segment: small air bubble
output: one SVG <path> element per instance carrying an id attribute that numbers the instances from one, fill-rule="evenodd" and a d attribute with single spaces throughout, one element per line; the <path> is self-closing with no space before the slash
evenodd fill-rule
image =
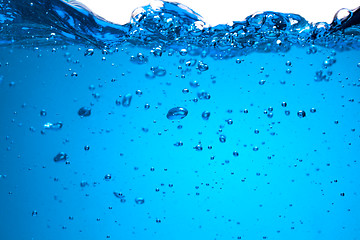
<path id="1" fill-rule="evenodd" d="M 47 114 L 46 110 L 44 109 L 43 108 L 40 112 L 40 116 L 46 116 Z"/>
<path id="2" fill-rule="evenodd" d="M 138 204 L 144 204 L 145 201 L 144 200 L 142 197 L 139 197 L 135 199 L 135 203 Z"/>
<path id="3" fill-rule="evenodd" d="M 297 116 L 300 118 L 304 118 L 306 115 L 305 111 L 301 110 L 299 112 L 298 110 Z"/>
<path id="4" fill-rule="evenodd" d="M 226 136 L 225 135 L 221 135 L 219 136 L 219 140 L 221 143 L 225 143 L 226 141 Z"/>
<path id="5" fill-rule="evenodd" d="M 81 117 L 87 117 L 91 115 L 91 108 L 87 107 L 81 107 L 78 111 L 78 115 Z"/>
<path id="6" fill-rule="evenodd" d="M 260 80 L 259 83 L 259 85 L 264 85 L 266 81 L 267 80 Z"/>
<path id="7" fill-rule="evenodd" d="M 110 181 L 112 177 L 111 174 L 106 174 L 104 177 L 105 182 L 106 181 Z"/>
<path id="8" fill-rule="evenodd" d="M 182 56 L 186 56 L 187 54 L 187 50 L 185 49 L 181 49 L 179 52 L 180 55 Z"/>

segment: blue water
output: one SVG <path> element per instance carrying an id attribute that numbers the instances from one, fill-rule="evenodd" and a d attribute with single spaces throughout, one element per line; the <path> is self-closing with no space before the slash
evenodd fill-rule
<path id="1" fill-rule="evenodd" d="M 136 10 L 128 24 L 116 25 L 99 18 L 78 4 L 59 1 L 20 1 L 0 2 L 0 236 L 4 240 L 89 239 L 156 240 L 173 239 L 360 239 L 360 164 L 360 40 L 359 11 L 340 10 L 349 14 L 341 19 L 335 17 L 333 23 L 309 23 L 299 15 L 271 12 L 258 13 L 231 25 L 208 26 L 200 15 L 183 6 L 163 1 L 163 8 L 142 7 Z"/>

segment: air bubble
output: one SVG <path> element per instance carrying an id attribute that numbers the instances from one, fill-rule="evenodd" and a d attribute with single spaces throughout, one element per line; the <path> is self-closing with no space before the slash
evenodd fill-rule
<path id="1" fill-rule="evenodd" d="M 87 49 L 84 54 L 84 56 L 92 56 L 94 54 L 94 50 L 92 49 Z"/>
<path id="2" fill-rule="evenodd" d="M 219 140 L 221 143 L 225 143 L 226 141 L 226 136 L 225 135 L 221 135 L 219 136 Z"/>
<path id="3" fill-rule="evenodd" d="M 209 68 L 209 66 L 201 61 L 199 61 L 198 64 L 198 69 L 200 72 L 207 71 Z"/>
<path id="4" fill-rule="evenodd" d="M 91 115 L 91 108 L 87 107 L 81 107 L 78 111 L 78 115 L 81 117 L 87 117 Z"/>
<path id="5" fill-rule="evenodd" d="M 140 197 L 139 197 L 135 199 L 135 203 L 140 205 L 143 204 L 144 204 L 145 200 L 144 202 L 144 198 Z"/>
<path id="6" fill-rule="evenodd" d="M 186 56 L 187 54 L 187 50 L 185 49 L 181 49 L 179 52 L 180 55 L 182 56 Z"/>
<path id="7" fill-rule="evenodd" d="M 175 143 L 174 142 L 174 146 L 179 147 L 179 146 L 183 146 L 183 142 L 179 141 Z"/>
<path id="8" fill-rule="evenodd" d="M 194 87 L 195 88 L 200 86 L 199 82 L 195 80 L 189 83 L 191 87 Z"/>
<path id="9" fill-rule="evenodd" d="M 131 94 L 127 94 L 123 97 L 122 101 L 122 105 L 125 107 L 129 107 L 131 103 L 132 97 L 132 95 Z"/>
<path id="10" fill-rule="evenodd" d="M 60 130 L 63 126 L 64 125 L 60 122 L 54 123 L 47 122 L 49 123 L 45 123 L 44 126 L 45 129 L 54 130 Z"/>
<path id="11" fill-rule="evenodd" d="M 189 93 L 189 89 L 185 88 L 181 91 L 185 94 L 188 93 Z"/>
<path id="12" fill-rule="evenodd" d="M 199 144 L 194 147 L 192 148 L 195 149 L 197 151 L 202 151 L 203 149 L 203 148 L 201 144 Z"/>
<path id="13" fill-rule="evenodd" d="M 55 156 L 53 160 L 56 162 L 65 161 L 68 159 L 68 155 L 66 153 L 62 152 L 59 153 Z"/>
<path id="14" fill-rule="evenodd" d="M 210 116 L 211 113 L 208 111 L 204 111 L 202 114 L 202 119 L 204 120 L 208 120 Z"/>
<path id="15" fill-rule="evenodd" d="M 130 59 L 131 62 L 139 64 L 143 64 L 147 63 L 148 59 L 148 58 L 143 55 L 142 53 L 139 53 L 135 56 L 131 56 Z"/>
<path id="16" fill-rule="evenodd" d="M 154 72 L 155 76 L 157 76 L 161 77 L 166 75 L 166 69 L 160 66 L 158 67 L 156 67 L 152 68 L 153 74 Z"/>
<path id="17" fill-rule="evenodd" d="M 43 108 L 40 112 L 40 116 L 46 116 L 47 114 L 46 110 L 44 109 Z"/>
<path id="18" fill-rule="evenodd" d="M 299 112 L 298 110 L 297 116 L 300 118 L 304 118 L 306 115 L 305 111 L 301 110 Z"/>
<path id="19" fill-rule="evenodd" d="M 186 117 L 188 113 L 188 110 L 186 108 L 180 107 L 177 107 L 170 109 L 167 114 L 167 118 L 171 120 L 177 120 L 182 119 Z"/>
<path id="20" fill-rule="evenodd" d="M 211 96 L 208 92 L 204 91 L 206 90 L 202 90 L 197 93 L 199 94 L 197 94 L 199 99 L 203 99 L 208 100 L 212 97 Z"/>
<path id="21" fill-rule="evenodd" d="M 111 174 L 106 174 L 104 177 L 105 182 L 106 181 L 110 181 L 112 177 Z"/>

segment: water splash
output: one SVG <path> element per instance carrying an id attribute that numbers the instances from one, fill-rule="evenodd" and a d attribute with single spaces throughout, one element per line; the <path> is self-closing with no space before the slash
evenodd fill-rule
<path id="1" fill-rule="evenodd" d="M 129 23 L 122 25 L 112 23 L 96 15 L 83 5 L 75 1 L 50 0 L 52 1 L 38 0 L 34 1 L 20 0 L 18 1 L 0 2 L 0 21 L 1 25 L 0 38 L 0 45 L 7 45 L 12 44 L 30 46 L 78 43 L 89 44 L 99 48 L 107 48 L 118 47 L 128 43 L 145 47 L 154 48 L 156 53 L 160 54 L 168 48 L 177 49 L 195 54 L 204 54 L 204 52 L 223 57 L 244 54 L 252 51 L 281 52 L 287 51 L 293 46 L 317 45 L 335 48 L 339 50 L 356 49 L 360 48 L 360 8 L 353 10 L 341 9 L 335 14 L 333 22 L 329 24 L 324 22 L 310 23 L 299 15 L 267 11 L 253 14 L 247 17 L 245 21 L 235 21 L 230 24 L 223 24 L 212 27 L 206 24 L 205 20 L 198 14 L 182 4 L 159 1 L 144 7 L 137 8 L 133 13 Z M 191 43 L 191 48 L 183 49 Z"/>

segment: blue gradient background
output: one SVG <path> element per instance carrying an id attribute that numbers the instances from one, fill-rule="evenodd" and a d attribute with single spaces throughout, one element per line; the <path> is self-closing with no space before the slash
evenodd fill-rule
<path id="1" fill-rule="evenodd" d="M 85 46 L 58 47 L 41 47 L 34 49 L 11 47 L 0 49 L 0 111 L 0 207 L 0 239 L 185 239 L 359 239 L 360 230 L 359 119 L 360 113 L 359 50 L 336 52 L 334 65 L 324 70 L 323 62 L 333 54 L 333 50 L 318 47 L 317 54 L 307 54 L 308 47 L 301 48 L 293 47 L 288 53 L 252 53 L 248 55 L 219 60 L 189 53 L 185 57 L 169 49 L 160 57 L 153 56 L 148 49 L 125 47 L 112 54 L 106 55 L 95 49 L 93 56 L 84 56 Z M 167 111 L 174 107 L 184 107 L 190 112 L 184 119 L 173 121 L 166 118 Z M 210 66 L 208 71 L 200 72 L 194 67 L 186 67 L 185 62 L 190 59 L 201 60 Z M 166 68 L 166 75 L 149 79 L 144 75 L 157 65 Z M 315 82 L 314 77 L 317 70 L 333 71 L 330 81 Z M 129 93 L 133 96 L 129 107 L 115 105 L 115 100 Z M 136 56 L 140 52 L 149 58 L 147 63 L 138 65 L 130 60 L 131 56 Z M 63 122 L 63 128 L 57 131 L 43 128 L 46 122 Z M 192 101 L 201 89 L 211 94 L 210 100 Z M 69 163 L 52 161 L 60 151 L 69 155 Z M 76 113 L 83 106 L 92 108 L 91 116 L 82 118 Z M 202 111 L 211 111 L 210 119 L 206 121 L 201 118 Z M 124 193 L 126 201 L 122 203 L 113 192 Z M 269 118 L 263 111 L 273 106 L 273 117 Z M 189 82 L 196 80 L 201 84 L 198 88 L 191 87 Z M 297 117 L 298 110 L 306 111 L 306 118 Z M 144 198 L 145 204 L 135 204 L 136 197 Z M 220 133 L 227 137 L 225 144 L 219 141 Z M 193 147 L 200 143 L 204 150 L 196 151 Z M 105 174 L 111 174 L 111 181 L 104 180 Z M 184 146 L 173 146 L 177 141 L 182 141 Z M 42 109 L 46 110 L 47 116 L 39 116 Z M 233 125 L 227 124 L 226 119 L 233 119 Z M 181 91 L 186 87 L 191 91 L 185 94 Z M 258 84 L 262 79 L 267 81 L 263 86 Z M 136 90 L 141 90 L 143 95 L 135 95 Z M 83 150 L 86 145 L 91 146 L 89 151 Z M 285 109 L 291 112 L 289 116 L 285 116 Z M 235 63 L 238 58 L 244 60 L 239 64 Z M 286 61 L 291 61 L 292 66 L 286 66 Z M 310 108 L 316 108 L 316 113 L 311 113 Z M 280 106 L 285 100 L 287 108 Z M 233 156 L 234 151 L 239 153 L 238 157 Z M 150 109 L 143 108 L 148 102 Z M 75 71 L 79 76 L 70 76 Z M 256 145 L 260 150 L 252 151 Z M 94 91 L 88 88 L 94 84 Z M 259 128 L 259 135 L 253 132 Z"/>

